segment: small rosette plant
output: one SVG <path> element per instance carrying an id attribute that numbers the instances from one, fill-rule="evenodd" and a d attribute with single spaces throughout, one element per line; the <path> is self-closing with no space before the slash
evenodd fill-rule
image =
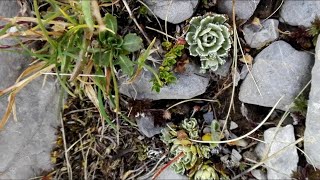
<path id="1" fill-rule="evenodd" d="M 199 56 L 201 61 L 201 72 L 205 72 L 210 69 L 214 71 L 218 69 L 218 67 L 226 62 L 226 58 L 231 47 L 231 41 L 230 37 L 231 35 L 229 29 L 230 26 L 226 23 L 227 19 L 226 16 L 222 15 L 214 14 L 210 14 L 210 15 L 194 17 L 191 20 L 189 29 L 186 35 L 186 40 L 189 46 L 190 55 L 195 56 Z"/>
<path id="2" fill-rule="evenodd" d="M 197 179 L 201 180 L 204 179 L 214 179 L 218 176 L 215 171 L 209 168 L 201 167 L 203 163 L 211 158 L 210 152 L 212 149 L 209 145 L 193 142 L 189 139 L 200 139 L 199 133 L 201 131 L 197 121 L 196 118 L 184 119 L 178 127 L 172 124 L 165 128 L 161 130 L 162 134 L 161 139 L 169 147 L 169 154 L 172 160 L 182 154 L 183 155 L 172 163 L 171 167 L 176 173 L 181 174 L 187 174 L 191 178 L 196 174 Z M 200 168 L 202 172 L 197 172 Z"/>

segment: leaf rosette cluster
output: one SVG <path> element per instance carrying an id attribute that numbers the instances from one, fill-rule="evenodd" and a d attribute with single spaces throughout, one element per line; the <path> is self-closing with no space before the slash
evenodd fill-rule
<path id="1" fill-rule="evenodd" d="M 186 35 L 186 40 L 189 46 L 190 55 L 200 57 L 201 63 L 201 72 L 205 72 L 210 69 L 214 71 L 218 69 L 218 67 L 226 62 L 226 58 L 231 47 L 231 41 L 230 37 L 231 35 L 229 29 L 230 26 L 226 23 L 227 17 L 223 15 L 215 14 L 211 14 L 209 15 L 194 17 L 191 20 L 189 29 Z"/>

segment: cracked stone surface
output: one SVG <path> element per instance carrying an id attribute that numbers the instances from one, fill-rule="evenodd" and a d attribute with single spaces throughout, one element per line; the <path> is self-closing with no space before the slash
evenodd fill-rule
<path id="1" fill-rule="evenodd" d="M 280 98 L 284 96 L 281 102 L 278 104 L 277 109 L 286 111 L 290 106 L 294 99 L 311 78 L 311 71 L 314 61 L 314 57 L 310 53 L 295 50 L 291 45 L 283 41 L 276 41 L 263 50 L 255 57 L 252 72 L 253 77 L 247 75 L 240 88 L 239 98 L 242 102 L 268 107 L 273 107 Z"/>
<path id="2" fill-rule="evenodd" d="M 51 170 L 50 152 L 56 138 L 55 134 L 58 123 L 58 96 L 59 91 L 56 85 L 55 80 L 48 77 L 44 85 L 43 84 L 44 77 L 39 77 L 24 88 L 16 97 L 16 112 L 17 122 L 15 122 L 11 116 L 6 125 L 0 132 L 0 179 L 27 179 L 38 176 L 44 171 Z M 30 58 L 24 55 L 20 52 L 12 53 L 0 51 L 0 90 L 8 87 L 13 84 L 22 71 L 28 66 Z M 19 7 L 16 1 L 0 1 L 0 16 L 14 17 L 18 12 Z M 7 96 L 0 97 L 0 117 L 3 117 L 7 104 Z M 16 42 L 10 40 L 1 40 L 0 44 L 12 44 Z"/>
<path id="3" fill-rule="evenodd" d="M 305 137 L 304 146 L 304 150 L 308 156 L 312 159 L 312 162 L 308 161 L 316 166 L 316 168 L 320 169 L 320 153 L 319 155 L 320 149 L 320 105 L 320 88 L 319 84 L 320 80 L 320 38 L 318 38 L 316 46 L 315 64 L 312 70 L 312 74 L 311 89 L 309 96 L 308 107 L 306 119 L 306 127 L 304 135 Z"/>

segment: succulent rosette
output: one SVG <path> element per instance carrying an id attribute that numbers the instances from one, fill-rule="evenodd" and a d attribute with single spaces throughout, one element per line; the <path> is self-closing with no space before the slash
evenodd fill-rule
<path id="1" fill-rule="evenodd" d="M 213 167 L 210 166 L 205 164 L 206 165 L 202 165 L 201 167 L 196 173 L 194 177 L 195 180 L 218 180 L 219 178 L 219 177 Z"/>
<path id="2" fill-rule="evenodd" d="M 173 162 L 172 167 L 176 173 L 182 174 L 186 171 L 185 170 L 191 169 L 196 163 L 198 159 L 198 157 L 197 148 L 193 145 L 184 146 L 182 145 L 175 145 L 171 148 L 170 152 L 176 156 L 183 152 L 184 156 L 183 156 L 174 163 Z"/>
<path id="3" fill-rule="evenodd" d="M 177 126 L 170 123 L 166 128 L 162 129 L 161 134 L 162 132 L 161 139 L 166 145 L 170 147 L 169 152 L 170 159 L 178 158 L 172 163 L 171 167 L 176 173 L 181 174 L 187 174 L 191 179 L 197 173 L 197 177 L 203 179 L 214 177 L 216 177 L 214 173 L 210 167 L 202 168 L 200 174 L 196 172 L 203 166 L 203 162 L 207 159 L 210 159 L 212 149 L 209 145 L 192 142 L 189 138 L 198 140 L 200 137 L 198 132 L 202 130 L 199 127 L 197 119 L 193 118 L 185 119 Z"/>
<path id="4" fill-rule="evenodd" d="M 190 26 L 186 36 L 186 40 L 189 46 L 190 55 L 195 56 L 199 56 L 201 61 L 201 71 L 204 72 L 209 69 L 214 71 L 218 69 L 219 65 L 225 64 L 225 60 L 231 47 L 231 43 L 229 27 L 231 27 L 226 23 L 227 19 L 226 16 L 217 14 L 211 14 L 204 16 L 193 17 L 190 22 Z"/>
<path id="5" fill-rule="evenodd" d="M 188 132 L 190 138 L 195 139 L 199 138 L 198 131 L 198 123 L 196 119 L 195 118 L 191 118 L 189 119 L 184 119 L 181 126 Z"/>

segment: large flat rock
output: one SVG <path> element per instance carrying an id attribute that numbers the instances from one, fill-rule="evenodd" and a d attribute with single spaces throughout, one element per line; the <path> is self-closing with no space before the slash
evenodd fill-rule
<path id="1" fill-rule="evenodd" d="M 284 96 L 281 102 L 278 104 L 277 109 L 286 111 L 290 106 L 294 99 L 311 78 L 311 71 L 314 61 L 314 56 L 308 53 L 296 50 L 287 43 L 283 41 L 276 41 L 263 50 L 255 57 L 252 71 L 253 79 L 251 75 L 247 75 L 240 89 L 239 98 L 242 102 L 268 107 L 273 107 L 280 98 Z M 254 79 L 256 83 L 255 85 Z"/>
<path id="2" fill-rule="evenodd" d="M 236 2 L 235 0 L 235 11 L 237 19 L 245 20 L 245 21 L 247 20 L 252 16 L 256 9 L 260 1 L 261 0 L 247 0 L 241 1 L 237 0 Z M 225 13 L 229 15 L 229 17 L 232 17 L 232 0 L 218 0 L 217 2 L 218 10 L 223 13 Z"/>
<path id="3" fill-rule="evenodd" d="M 171 23 L 176 24 L 180 23 L 186 20 L 191 17 L 196 9 L 199 0 L 160 0 L 162 1 L 156 0 L 158 1 L 152 0 L 145 0 L 145 1 L 156 16 L 157 16 L 163 20 L 166 20 Z"/>
<path id="4" fill-rule="evenodd" d="M 261 157 L 259 158 L 264 158 L 267 148 L 266 150 L 267 145 L 271 145 L 270 151 L 266 157 L 269 157 L 278 152 L 282 150 L 282 152 L 266 161 L 265 163 L 267 170 L 267 175 L 268 179 L 291 179 L 292 172 L 297 170 L 297 166 L 298 164 L 299 158 L 296 147 L 294 146 L 285 147 L 295 142 L 295 138 L 294 129 L 292 125 L 288 125 L 284 127 L 280 127 L 274 139 L 273 138 L 276 132 L 276 128 L 270 128 L 264 132 L 264 140 L 266 144 L 258 144 L 261 146 L 256 149 L 256 153 Z M 283 151 L 282 149 L 286 147 Z"/>
<path id="5" fill-rule="evenodd" d="M 320 38 L 318 38 L 316 46 L 315 64 L 312 70 L 312 74 L 311 89 L 309 96 L 308 107 L 306 121 L 306 127 L 304 135 L 305 136 L 304 147 L 304 151 L 312 160 L 313 161 L 308 163 L 313 163 L 319 170 L 320 168 L 320 114 Z"/>
<path id="6" fill-rule="evenodd" d="M 320 10 L 319 12 L 320 6 L 320 1 L 300 0 L 285 0 L 281 8 L 279 21 L 286 23 L 293 26 L 302 26 L 309 27 L 311 26 L 311 22 L 315 19 L 316 16 L 320 16 Z"/>
<path id="7" fill-rule="evenodd" d="M 44 83 L 44 78 L 40 77 L 35 80 L 25 87 L 16 97 L 16 112 L 17 122 L 13 120 L 12 115 L 4 129 L 0 130 L 0 179 L 27 179 L 38 176 L 44 171 L 50 171 L 52 167 L 50 159 L 50 153 L 56 138 L 55 134 L 58 123 L 58 104 L 59 92 L 54 79 L 48 77 Z M 11 52 L 0 51 L 0 90 L 8 87 L 14 84 L 17 78 L 20 74 L 31 62 L 29 57 L 20 52 L 13 53 Z M 19 8 L 17 1 L 0 1 L 0 16 L 12 17 L 17 15 Z M 0 98 L 0 119 L 2 118 L 8 103 L 6 95 Z M 15 44 L 16 42 L 12 40 L 1 40 L 0 44 Z"/>
<path id="8" fill-rule="evenodd" d="M 209 78 L 203 76 L 203 74 L 199 74 L 200 68 L 193 64 L 187 64 L 185 72 L 181 74 L 177 74 L 177 81 L 174 83 L 163 87 L 159 93 L 151 90 L 152 86 L 152 82 L 150 82 L 154 75 L 148 71 L 143 71 L 137 79 L 131 84 L 127 84 L 125 79 L 121 79 L 120 88 L 120 92 L 132 98 L 139 99 L 149 99 L 153 100 L 166 99 L 189 99 L 202 94 L 205 92 L 207 87 L 209 83 Z"/>
<path id="9" fill-rule="evenodd" d="M 44 171 L 50 171 L 52 168 L 50 157 L 50 153 L 55 141 L 58 122 L 58 89 L 55 82 L 51 79 L 46 81 L 45 85 L 42 88 L 43 78 L 38 78 L 31 83 L 18 94 L 16 101 L 17 122 L 10 118 L 4 129 L 0 131 L 0 179 L 26 179 L 38 176 Z M 5 97 L 0 100 L 0 117 L 2 117 L 7 104 Z"/>

